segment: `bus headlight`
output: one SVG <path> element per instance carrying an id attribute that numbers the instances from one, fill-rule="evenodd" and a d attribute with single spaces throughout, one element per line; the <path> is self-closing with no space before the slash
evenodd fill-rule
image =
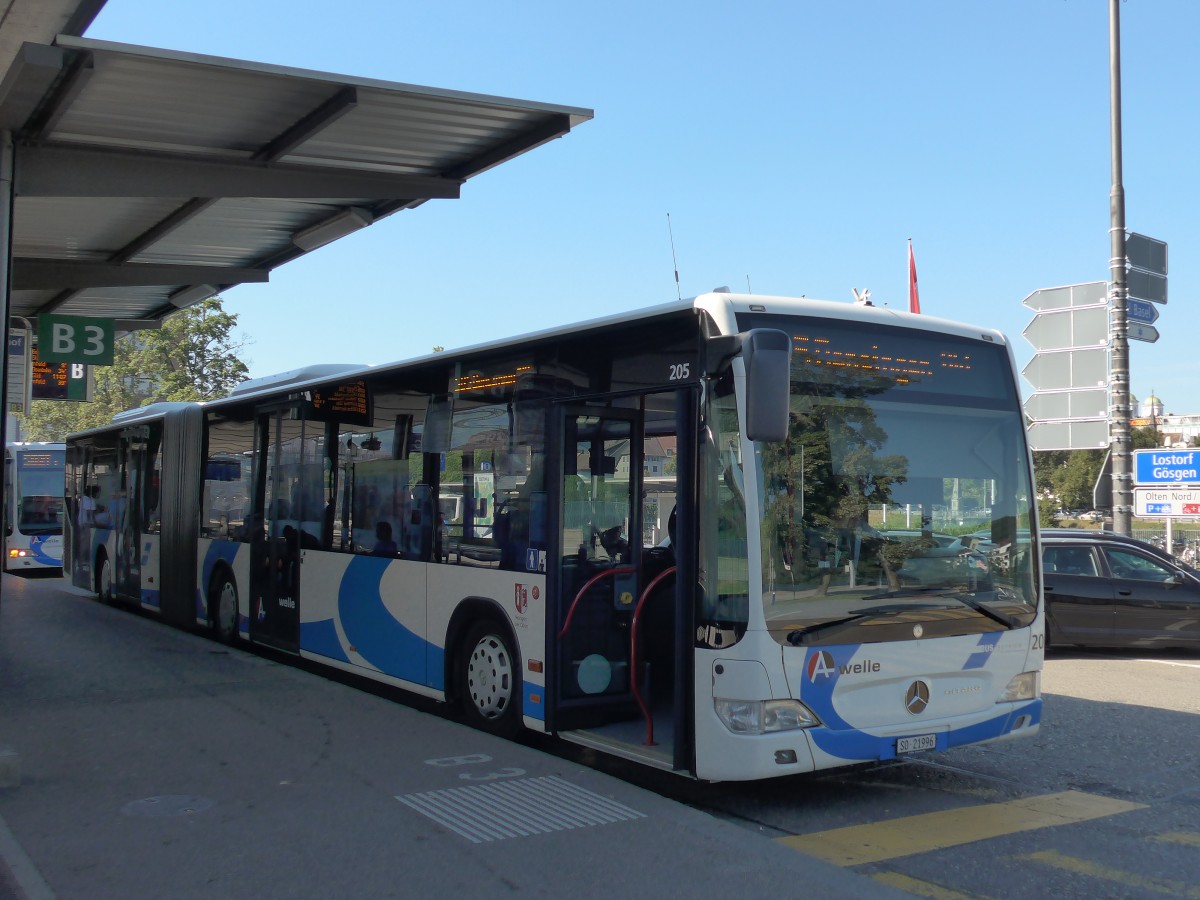
<path id="1" fill-rule="evenodd" d="M 819 719 L 803 704 L 795 699 L 758 701 L 714 699 L 715 712 L 727 728 L 735 734 L 762 734 L 813 727 L 819 724 Z"/>
<path id="2" fill-rule="evenodd" d="M 996 702 L 1009 702 L 1036 699 L 1040 696 L 1040 672 L 1033 671 L 1022 673 L 1013 677 L 1008 684 L 1003 694 L 998 698 Z"/>

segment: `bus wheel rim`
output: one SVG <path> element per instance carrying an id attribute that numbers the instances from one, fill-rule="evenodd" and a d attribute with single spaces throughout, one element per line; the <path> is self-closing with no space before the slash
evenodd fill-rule
<path id="1" fill-rule="evenodd" d="M 231 583 L 225 581 L 220 590 L 218 604 L 218 626 L 222 634 L 232 634 L 236 626 L 237 616 L 237 597 L 236 590 Z"/>
<path id="2" fill-rule="evenodd" d="M 512 701 L 513 675 L 511 654 L 503 641 L 495 635 L 487 635 L 478 642 L 472 651 L 467 666 L 467 686 L 472 702 L 480 715 L 492 721 L 502 716 L 509 707 Z"/>

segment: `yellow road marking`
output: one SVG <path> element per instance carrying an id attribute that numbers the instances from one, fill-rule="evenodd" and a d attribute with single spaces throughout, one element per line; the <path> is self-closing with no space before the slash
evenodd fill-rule
<path id="1" fill-rule="evenodd" d="M 1056 868 L 1091 877 L 1102 879 L 1125 886 L 1190 900 L 1200 900 L 1200 888 L 1181 881 L 1147 877 L 1060 854 L 1056 851 L 1050 850 L 1035 853 L 1025 857 Z"/>
<path id="2" fill-rule="evenodd" d="M 1073 791 L 924 814 L 864 825 L 841 828 L 810 834 L 776 838 L 779 843 L 841 866 L 853 866 L 876 862 L 1020 832 L 1090 820 L 1147 807 L 1139 804 Z"/>
<path id="3" fill-rule="evenodd" d="M 1154 836 L 1153 839 L 1158 841 L 1200 846 L 1200 834 L 1196 833 L 1178 832 L 1172 832 Z"/>
<path id="4" fill-rule="evenodd" d="M 932 883 L 913 878 L 898 872 L 885 872 L 872 875 L 872 879 L 881 883 L 918 897 L 929 898 L 929 900 L 982 900 L 981 895 L 961 893 Z"/>

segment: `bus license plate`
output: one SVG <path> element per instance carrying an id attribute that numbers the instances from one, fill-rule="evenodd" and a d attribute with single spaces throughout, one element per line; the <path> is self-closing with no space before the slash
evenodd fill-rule
<path id="1" fill-rule="evenodd" d="M 899 738 L 897 742 L 896 750 L 897 754 L 909 753 L 919 751 L 936 749 L 936 735 L 932 734 L 921 735 Z"/>

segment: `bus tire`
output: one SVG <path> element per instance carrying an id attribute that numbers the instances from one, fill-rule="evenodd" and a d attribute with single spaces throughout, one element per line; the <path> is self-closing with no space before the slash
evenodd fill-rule
<path id="1" fill-rule="evenodd" d="M 238 594 L 235 581 L 229 573 L 223 572 L 215 578 L 210 589 L 210 616 L 213 635 L 216 640 L 226 644 L 233 644 L 239 639 L 239 616 L 240 610 Z"/>
<path id="2" fill-rule="evenodd" d="M 94 568 L 95 576 L 95 589 L 98 599 L 105 604 L 113 604 L 115 600 L 112 577 L 112 566 L 105 550 L 101 549 L 97 554 Z"/>
<path id="3" fill-rule="evenodd" d="M 470 628 L 460 646 L 458 656 L 458 697 L 468 723 L 477 729 L 503 737 L 514 737 L 521 725 L 520 703 L 521 695 L 520 667 L 513 650 L 514 643 L 503 626 L 491 621 L 481 621 Z"/>

